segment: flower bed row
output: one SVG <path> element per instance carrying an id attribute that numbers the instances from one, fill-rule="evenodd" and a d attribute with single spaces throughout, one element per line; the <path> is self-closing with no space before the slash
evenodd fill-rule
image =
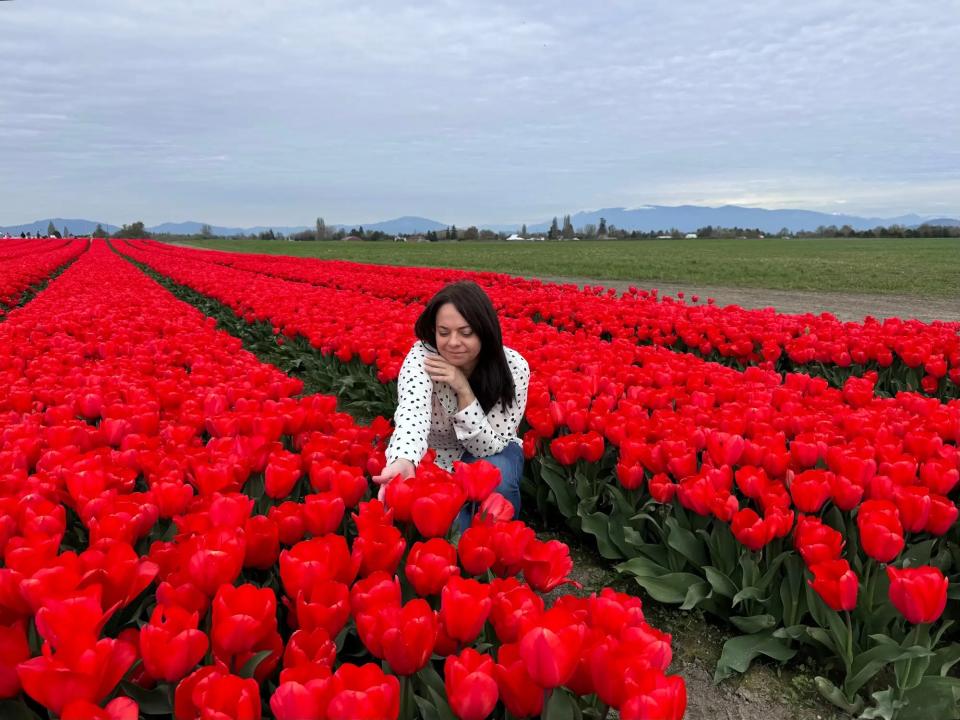
<path id="1" fill-rule="evenodd" d="M 295 397 L 303 385 L 241 350 L 240 341 L 214 329 L 214 322 L 172 296 L 96 240 L 88 253 L 0 327 L 0 672 L 0 716 L 125 719 L 146 716 L 257 718 L 481 718 L 507 710 L 515 717 L 604 716 L 611 705 L 625 718 L 681 718 L 686 704 L 683 680 L 664 674 L 670 662 L 670 638 L 645 623 L 639 599 L 607 590 L 589 597 L 543 597 L 568 582 L 571 561 L 566 545 L 539 541 L 492 489 L 498 478 L 482 463 L 447 473 L 425 462 L 414 479 L 390 486 L 389 509 L 370 497 L 367 474 L 382 465 L 386 421 L 360 427 L 327 396 Z M 481 502 L 481 511 L 461 538 L 450 537 L 448 529 L 465 498 Z"/>
<path id="2" fill-rule="evenodd" d="M 526 449 L 535 471 L 527 489 L 542 508 L 556 507 L 573 528 L 593 536 L 605 557 L 629 560 L 620 566 L 657 599 L 703 609 L 733 622 L 745 635 L 728 643 L 717 675 L 744 669 L 760 653 L 785 661 L 800 647 L 834 665 L 833 679 L 820 681 L 823 693 L 852 712 L 864 708 L 864 689 L 876 690 L 872 703 L 888 715 L 920 716 L 951 704 L 958 687 L 947 675 L 960 653 L 950 622 L 958 613 L 954 602 L 932 635 L 929 621 L 940 618 L 950 580 L 954 600 L 960 575 L 956 498 L 960 406 L 905 392 L 890 400 L 874 397 L 871 377 L 848 380 L 841 391 L 806 375 L 780 376 L 754 367 L 741 374 L 687 355 L 567 333 L 543 325 L 506 320 L 507 342 L 527 356 L 533 372 L 527 416 Z M 255 302 L 238 282 L 250 275 L 211 265 L 186 269 L 174 259 L 141 252 L 138 256 L 188 283 L 213 288 L 239 308 Z M 381 351 L 401 354 L 413 338 L 394 339 L 388 327 L 375 326 Z M 279 329 L 288 330 L 285 303 L 270 296 L 261 310 Z M 369 298 L 348 311 L 373 317 L 396 302 Z M 338 351 L 317 329 L 301 325 L 313 346 Z M 900 669 L 893 678 L 885 675 L 890 664 Z"/>
<path id="3" fill-rule="evenodd" d="M 2 240 L 0 244 L 0 318 L 21 301 L 25 293 L 33 286 L 42 282 L 80 256 L 88 247 L 88 240 Z M 10 243 L 9 248 L 4 245 Z"/>
<path id="4" fill-rule="evenodd" d="M 423 303 L 446 282 L 470 277 L 485 287 L 503 316 L 533 318 L 572 331 L 580 331 L 606 339 L 619 337 L 691 353 L 742 369 L 749 365 L 767 366 L 781 372 L 802 372 L 824 377 L 835 386 L 870 371 L 877 371 L 877 390 L 887 395 L 903 390 L 916 390 L 943 399 L 960 397 L 960 323 L 868 318 L 860 323 L 842 322 L 828 314 L 787 315 L 769 309 L 757 310 L 697 303 L 700 298 L 673 298 L 634 288 L 620 297 L 605 289 L 554 284 L 491 273 L 415 268 L 392 268 L 388 277 L 380 266 L 346 262 L 185 249 L 145 240 L 138 247 L 196 261 L 215 263 L 251 272 L 410 303 Z"/>

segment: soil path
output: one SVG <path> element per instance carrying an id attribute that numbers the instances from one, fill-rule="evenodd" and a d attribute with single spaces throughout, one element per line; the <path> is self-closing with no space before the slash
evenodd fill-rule
<path id="1" fill-rule="evenodd" d="M 646 289 L 657 288 L 661 295 L 675 295 L 679 291 L 684 291 L 688 299 L 693 294 L 700 295 L 700 303 L 712 296 L 718 305 L 738 305 L 745 308 L 760 308 L 773 307 L 780 313 L 795 314 L 828 312 L 845 321 L 862 321 L 868 314 L 879 319 L 890 317 L 914 318 L 927 322 L 937 320 L 960 321 L 960 288 L 956 297 L 940 298 L 926 298 L 918 296 L 783 290 L 719 286 L 698 286 L 692 283 L 680 284 L 649 280 L 623 281 L 579 277 L 540 276 L 544 282 L 571 283 L 579 285 L 601 285 L 622 292 L 632 286 Z"/>

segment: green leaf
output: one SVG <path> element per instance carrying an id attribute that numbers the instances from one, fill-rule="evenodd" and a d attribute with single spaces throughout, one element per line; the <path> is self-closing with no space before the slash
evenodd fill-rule
<path id="1" fill-rule="evenodd" d="M 576 699 L 570 692 L 563 688 L 558 687 L 552 691 L 541 716 L 545 720 L 582 720 L 582 714 Z"/>
<path id="2" fill-rule="evenodd" d="M 130 682 L 122 682 L 120 688 L 122 693 L 137 702 L 141 713 L 152 715 L 172 716 L 173 709 L 170 705 L 170 694 L 167 686 L 161 684 L 151 690 L 147 690 Z"/>
<path id="3" fill-rule="evenodd" d="M 755 634 L 765 630 L 775 628 L 777 624 L 775 618 L 769 614 L 761 614 L 752 616 L 733 616 L 729 618 L 731 623 L 738 628 L 741 632 L 749 634 Z"/>
<path id="4" fill-rule="evenodd" d="M 895 644 L 880 644 L 856 656 L 853 661 L 850 673 L 844 683 L 844 688 L 848 696 L 852 696 L 872 678 L 891 663 L 901 660 L 921 656 L 926 652 L 922 648 L 914 647 L 904 649 Z"/>
<path id="5" fill-rule="evenodd" d="M 666 573 L 666 569 L 653 561 L 645 557 L 637 556 L 615 566 L 615 570 L 622 574 L 630 574 L 640 577 L 647 577 L 654 576 Z"/>
<path id="6" fill-rule="evenodd" d="M 717 666 L 714 678 L 715 682 L 719 682 L 736 673 L 742 673 L 746 671 L 753 660 L 760 655 L 764 655 L 781 662 L 788 660 L 795 655 L 796 650 L 790 647 L 786 641 L 773 636 L 772 629 L 755 634 L 738 636 L 725 641 Z"/>
<path id="7" fill-rule="evenodd" d="M 732 605 L 734 607 L 747 600 L 758 600 L 764 604 L 769 598 L 764 598 L 764 592 L 759 588 L 755 586 L 751 586 L 749 587 L 745 587 L 734 595 Z"/>
<path id="8" fill-rule="evenodd" d="M 457 720 L 446 699 L 445 691 L 439 692 L 431 686 L 428 686 L 428 692 L 439 717 L 439 720 Z"/>
<path id="9" fill-rule="evenodd" d="M 41 720 L 40 716 L 33 712 L 25 703 L 22 698 L 17 701 L 10 700 L 0 701 L 0 716 L 6 720 Z"/>
<path id="10" fill-rule="evenodd" d="M 238 676 L 242 678 L 252 678 L 256 669 L 273 651 L 271 650 L 264 650 L 256 653 L 247 661 L 239 671 Z"/>
<path id="11" fill-rule="evenodd" d="M 728 576 L 713 566 L 704 566 L 702 569 L 708 581 L 716 592 L 724 597 L 733 598 L 737 592 L 737 587 Z"/>
<path id="12" fill-rule="evenodd" d="M 666 543 L 669 547 L 678 552 L 695 567 L 702 567 L 708 563 L 706 550 L 703 542 L 696 537 L 692 532 L 679 526 L 675 518 L 670 517 L 665 522 L 667 537 Z"/>
<path id="13" fill-rule="evenodd" d="M 905 693 L 903 698 L 907 705 L 899 711 L 898 720 L 928 720 L 934 718 L 945 720 L 960 720 L 960 679 L 955 677 L 925 676 L 917 687 Z"/>
<path id="14" fill-rule="evenodd" d="M 553 492 L 558 508 L 563 516 L 567 518 L 576 516 L 577 512 L 577 505 L 575 496 L 569 482 L 566 477 L 562 476 L 544 463 L 541 467 L 541 476 Z"/>
<path id="15" fill-rule="evenodd" d="M 860 712 L 863 708 L 864 703 L 861 697 L 855 696 L 852 701 L 847 698 L 842 691 L 826 678 L 817 675 L 815 682 L 818 691 L 825 699 L 846 712 L 853 714 Z"/>
<path id="16" fill-rule="evenodd" d="M 606 559 L 615 560 L 620 560 L 623 556 L 610 540 L 609 531 L 610 516 L 599 512 L 594 513 L 586 512 L 582 501 L 577 512 L 582 522 L 582 530 L 595 537 L 599 553 Z"/>
<path id="17" fill-rule="evenodd" d="M 687 573 L 667 573 L 657 577 L 636 577 L 635 581 L 654 599 L 660 602 L 679 604 L 686 601 L 687 593 L 692 584 L 702 582 L 698 576 Z"/>
<path id="18" fill-rule="evenodd" d="M 683 610 L 690 610 L 695 608 L 704 600 L 711 596 L 711 588 L 709 583 L 701 581 L 689 586 L 683 602 L 679 609 Z"/>

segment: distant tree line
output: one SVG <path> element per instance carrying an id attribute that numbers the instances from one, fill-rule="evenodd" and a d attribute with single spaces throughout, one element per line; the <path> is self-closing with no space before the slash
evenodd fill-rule
<path id="1" fill-rule="evenodd" d="M 230 235 L 229 239 L 276 240 L 304 242 L 327 241 L 339 241 L 349 238 L 370 242 L 403 241 L 414 238 L 429 242 L 450 241 L 461 242 L 506 240 L 508 234 L 471 226 L 461 230 L 455 225 L 448 226 L 445 230 L 395 235 L 378 230 L 368 231 L 361 226 L 348 229 L 328 227 L 322 217 L 317 217 L 314 228 L 286 235 L 271 229 L 252 235 Z M 775 234 L 756 228 L 708 226 L 699 228 L 695 234 L 698 238 L 721 239 L 780 237 L 808 238 L 821 237 L 856 238 L 919 238 L 960 237 L 960 226 L 924 224 L 917 227 L 909 227 L 901 225 L 881 226 L 866 230 L 856 230 L 849 225 L 838 226 L 822 226 L 810 231 L 792 231 L 784 227 Z M 521 238 L 544 240 L 642 240 L 666 238 L 681 239 L 693 234 L 675 228 L 647 231 L 619 229 L 601 217 L 597 224 L 587 224 L 575 229 L 570 214 L 561 218 L 554 217 L 546 231 L 529 233 L 525 223 L 518 229 Z M 156 237 L 172 241 L 221 238 L 205 223 L 196 234 L 151 234 L 140 220 L 123 226 L 112 237 L 135 238 Z M 98 223 L 92 237 L 108 237 L 109 233 Z M 47 234 L 57 234 L 51 223 Z"/>

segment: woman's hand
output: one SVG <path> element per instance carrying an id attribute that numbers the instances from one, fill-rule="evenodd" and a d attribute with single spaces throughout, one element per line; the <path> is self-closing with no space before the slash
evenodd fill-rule
<path id="1" fill-rule="evenodd" d="M 398 476 L 405 479 L 413 476 L 415 472 L 414 464 L 409 460 L 403 458 L 399 458 L 385 466 L 378 475 L 372 476 L 372 480 L 381 486 L 378 493 L 378 499 L 383 501 L 385 494 L 386 487 L 394 478 Z"/>
<path id="2" fill-rule="evenodd" d="M 424 360 L 424 368 L 433 381 L 444 382 L 450 386 L 458 395 L 458 396 L 470 390 L 469 382 L 461 369 L 451 364 L 442 357 L 438 355 L 427 355 Z"/>

